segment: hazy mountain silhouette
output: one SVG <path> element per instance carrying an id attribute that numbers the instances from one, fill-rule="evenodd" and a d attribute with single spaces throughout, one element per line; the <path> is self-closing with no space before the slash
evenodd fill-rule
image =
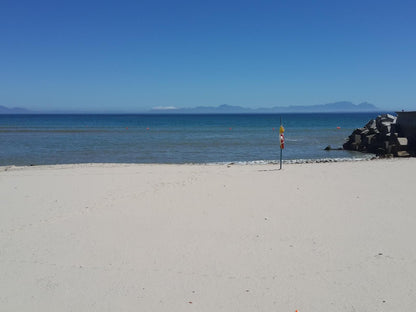
<path id="1" fill-rule="evenodd" d="M 355 104 L 345 101 L 339 102 L 307 106 L 277 106 L 269 108 L 249 108 L 224 104 L 219 106 L 201 106 L 186 108 L 163 107 L 141 112 L 141 113 L 160 114 L 250 114 L 257 113 L 261 114 L 268 113 L 308 113 L 353 112 L 380 112 L 379 108 L 372 104 L 365 102 L 359 104 Z M 69 114 L 74 113 L 78 114 L 89 113 L 117 113 L 117 111 L 109 112 L 92 111 L 86 112 L 66 110 L 62 111 L 33 111 L 23 108 L 13 107 L 15 108 L 10 108 L 0 105 L 0 114 Z M 129 112 L 118 112 L 125 114 Z"/>
<path id="2" fill-rule="evenodd" d="M 224 104 L 216 107 L 204 106 L 189 108 L 178 108 L 174 109 L 170 107 L 166 109 L 162 108 L 154 109 L 150 111 L 151 113 L 182 114 L 209 114 L 254 113 L 298 113 L 321 112 L 370 112 L 381 111 L 375 105 L 365 102 L 359 104 L 355 104 L 345 101 L 339 102 L 307 106 L 277 106 L 269 108 L 259 108 L 255 109 L 238 106 L 233 106 Z"/>
<path id="3" fill-rule="evenodd" d="M 23 108 L 20 108 L 16 107 L 10 108 L 3 106 L 0 105 L 0 114 L 27 114 L 32 113 L 31 111 Z"/>

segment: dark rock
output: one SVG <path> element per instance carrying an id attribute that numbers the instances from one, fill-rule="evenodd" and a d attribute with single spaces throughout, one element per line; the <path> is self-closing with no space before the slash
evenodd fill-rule
<path id="1" fill-rule="evenodd" d="M 376 122 L 373 118 L 373 120 L 370 120 L 365 126 L 365 128 L 370 129 L 376 129 Z"/>
<path id="2" fill-rule="evenodd" d="M 409 152 L 405 151 L 398 151 L 396 155 L 398 157 L 409 157 L 411 156 Z"/>
<path id="3" fill-rule="evenodd" d="M 397 137 L 397 141 L 398 145 L 403 146 L 407 146 L 408 144 L 408 139 L 404 137 Z"/>
<path id="4" fill-rule="evenodd" d="M 331 145 L 329 145 L 323 149 L 327 151 L 334 150 L 343 150 L 343 148 L 341 147 L 336 148 L 332 148 Z"/>
<path id="5" fill-rule="evenodd" d="M 376 135 L 377 134 L 369 134 L 371 135 L 367 135 L 366 138 L 366 143 L 367 145 L 371 145 L 374 141 L 374 139 Z"/>
<path id="6" fill-rule="evenodd" d="M 389 157 L 395 156 L 400 157 L 408 157 L 409 153 L 408 148 L 408 139 L 402 135 L 400 135 L 400 126 L 397 122 L 397 117 L 389 114 L 383 114 L 374 119 L 369 121 L 364 127 L 355 129 L 344 144 L 343 148 L 347 150 L 352 150 L 364 152 L 369 152 L 377 154 L 378 156 Z M 330 146 L 327 150 L 331 150 Z"/>
<path id="7" fill-rule="evenodd" d="M 365 135 L 369 134 L 370 130 L 365 128 L 361 133 L 361 135 Z"/>

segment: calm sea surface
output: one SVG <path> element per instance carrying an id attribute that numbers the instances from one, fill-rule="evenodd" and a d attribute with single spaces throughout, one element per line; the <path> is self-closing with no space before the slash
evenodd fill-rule
<path id="1" fill-rule="evenodd" d="M 324 151 L 325 146 L 340 147 L 355 128 L 362 127 L 371 119 L 376 117 L 378 113 L 347 113 L 345 114 L 296 114 L 268 115 L 0 115 L 0 166 L 9 165 L 26 165 L 84 163 L 212 163 L 235 162 L 270 162 L 278 160 L 280 155 L 278 130 L 281 116 L 285 130 L 286 145 L 282 155 L 286 161 L 301 160 L 360 158 L 369 157 L 364 154 L 347 151 Z"/>

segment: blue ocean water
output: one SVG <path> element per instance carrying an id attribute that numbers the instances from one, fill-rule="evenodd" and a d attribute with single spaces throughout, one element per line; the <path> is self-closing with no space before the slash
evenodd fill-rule
<path id="1" fill-rule="evenodd" d="M 27 165 L 85 163 L 212 163 L 235 162 L 270 162 L 277 161 L 280 155 L 279 142 L 279 126 L 281 117 L 285 131 L 286 145 L 282 154 L 285 161 L 304 160 L 354 158 L 365 158 L 365 154 L 348 151 L 324 151 L 325 146 L 340 147 L 355 128 L 362 127 L 371 119 L 376 117 L 378 113 L 347 113 L 341 114 L 329 114 L 225 115 L 0 115 L 0 166 L 9 165 Z"/>

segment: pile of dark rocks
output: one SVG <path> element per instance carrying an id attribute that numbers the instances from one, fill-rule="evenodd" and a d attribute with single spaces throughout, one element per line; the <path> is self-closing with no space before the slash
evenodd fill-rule
<path id="1" fill-rule="evenodd" d="M 371 120 L 362 128 L 355 129 L 343 146 L 344 150 L 350 150 L 373 153 L 380 156 L 384 156 L 407 157 L 411 156 L 407 149 L 408 149 L 408 139 L 400 135 L 400 128 L 397 124 L 397 117 L 389 114 L 383 114 L 374 119 Z"/>

